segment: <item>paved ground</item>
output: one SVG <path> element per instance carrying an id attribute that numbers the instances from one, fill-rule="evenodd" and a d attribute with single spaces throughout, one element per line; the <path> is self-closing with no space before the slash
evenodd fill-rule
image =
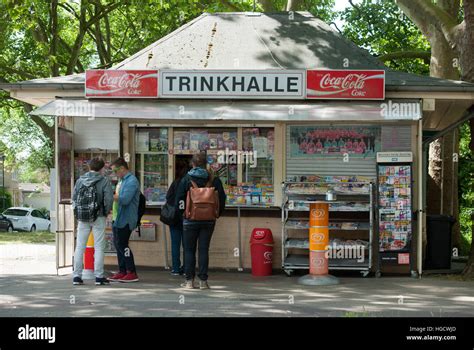
<path id="1" fill-rule="evenodd" d="M 210 282 L 212 289 L 207 291 L 195 290 L 188 291 L 178 288 L 182 278 L 170 276 L 168 271 L 142 270 L 140 274 L 141 282 L 133 284 L 113 284 L 109 286 L 94 286 L 91 281 L 86 281 L 86 285 L 73 288 L 70 276 L 37 275 L 1 275 L 0 280 L 0 316 L 133 316 L 338 316 L 417 316 L 428 317 L 451 316 L 474 316 L 474 282 L 453 281 L 443 278 L 425 277 L 420 280 L 407 277 L 384 277 L 380 278 L 342 277 L 340 286 L 310 287 L 297 284 L 297 277 L 288 277 L 281 275 L 263 278 L 254 278 L 249 273 L 227 272 L 212 272 Z"/>
<path id="2" fill-rule="evenodd" d="M 181 277 L 171 277 L 168 272 L 148 269 L 140 272 L 141 282 L 134 284 L 115 284 L 103 287 L 95 287 L 91 281 L 87 281 L 85 286 L 75 287 L 71 286 L 71 276 L 55 276 L 55 244 L 9 244 L 0 246 L 0 316 L 194 316 L 369 316 L 421 316 L 425 317 L 452 316 L 474 316 L 474 282 L 455 281 L 442 278 L 428 277 L 418 280 L 406 277 L 385 277 L 379 278 L 341 277 L 341 285 L 326 287 L 308 287 L 297 284 L 297 278 L 278 275 L 266 278 L 253 278 L 249 273 L 225 272 L 212 272 L 210 281 L 212 289 L 208 291 L 187 291 L 179 288 Z"/>
<path id="3" fill-rule="evenodd" d="M 7 244 L 0 244 L 0 275 L 7 274 L 19 274 L 23 275 L 38 274 L 56 274 L 56 260 L 55 256 L 56 252 L 55 243 L 42 244 L 12 243 Z"/>

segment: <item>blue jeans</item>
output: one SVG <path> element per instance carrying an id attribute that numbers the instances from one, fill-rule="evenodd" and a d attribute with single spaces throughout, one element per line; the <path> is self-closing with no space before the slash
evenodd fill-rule
<path id="1" fill-rule="evenodd" d="M 182 271 L 181 258 L 181 248 L 183 241 L 183 229 L 181 225 L 177 225 L 175 226 L 169 226 L 170 230 L 171 242 L 172 264 L 172 271 L 178 273 Z M 183 257 L 183 263 L 184 261 L 184 255 Z M 184 244 L 183 249 L 184 251 Z"/>
<path id="2" fill-rule="evenodd" d="M 106 217 L 100 216 L 92 223 L 79 221 L 78 224 L 76 247 L 74 257 L 74 268 L 73 277 L 82 277 L 83 267 L 83 256 L 91 230 L 94 238 L 94 273 L 97 278 L 101 278 L 104 277 L 104 259 L 105 237 Z"/>
<path id="3" fill-rule="evenodd" d="M 199 243 L 198 257 L 199 267 L 198 277 L 203 281 L 207 281 L 208 277 L 209 253 L 209 249 L 210 243 L 216 222 L 190 222 L 185 220 L 183 226 L 183 235 L 185 255 L 185 270 L 186 280 L 193 280 L 196 273 L 196 249 Z"/>
<path id="4" fill-rule="evenodd" d="M 121 273 L 125 273 L 129 272 L 134 274 L 136 271 L 133 254 L 129 246 L 129 240 L 131 233 L 128 224 L 123 228 L 113 227 L 113 242 L 117 252 L 117 255 L 119 270 Z"/>

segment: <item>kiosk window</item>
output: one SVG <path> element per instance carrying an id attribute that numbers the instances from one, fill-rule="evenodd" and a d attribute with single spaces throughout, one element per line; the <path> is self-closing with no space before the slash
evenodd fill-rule
<path id="1" fill-rule="evenodd" d="M 242 128 L 242 144 L 238 144 L 238 128 L 173 128 L 173 154 L 181 157 L 203 151 L 207 152 L 207 162 L 222 181 L 227 195 L 227 204 L 248 206 L 263 205 L 272 205 L 274 201 L 273 185 L 274 179 L 273 161 L 274 151 L 274 128 L 252 128 Z"/>
<path id="2" fill-rule="evenodd" d="M 236 204 L 257 205 L 266 205 L 274 203 L 273 175 L 274 171 L 273 167 L 274 163 L 274 128 L 258 128 L 242 128 L 243 140 L 242 149 L 246 155 L 245 160 L 242 165 L 243 172 L 242 183 L 238 191 L 234 196 L 230 196 L 230 202 L 235 201 Z"/>
<path id="3" fill-rule="evenodd" d="M 219 177 L 225 187 L 237 185 L 237 164 L 229 164 L 224 160 L 220 159 L 219 154 L 225 154 L 226 150 L 233 151 L 238 149 L 237 128 L 209 128 L 205 129 L 197 128 L 174 128 L 174 149 L 173 153 L 176 155 L 191 155 L 198 152 L 205 151 L 207 154 L 207 160 L 211 167 Z"/>
<path id="4" fill-rule="evenodd" d="M 163 204 L 166 199 L 166 194 L 168 186 L 168 128 L 139 128 L 136 133 L 136 138 L 135 142 L 136 148 L 136 161 L 135 166 L 137 178 L 140 180 L 141 189 L 147 200 L 147 205 L 156 205 Z"/>

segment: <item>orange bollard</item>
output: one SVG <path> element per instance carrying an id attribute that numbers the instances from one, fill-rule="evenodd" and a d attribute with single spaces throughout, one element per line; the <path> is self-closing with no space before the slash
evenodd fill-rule
<path id="1" fill-rule="evenodd" d="M 329 223 L 329 205 L 328 203 L 320 202 L 313 202 L 315 203 L 310 203 L 310 227 L 328 227 Z"/>
<path id="2" fill-rule="evenodd" d="M 326 251 L 327 248 L 329 244 L 329 231 L 328 227 L 310 227 L 309 232 L 309 237 L 310 251 Z"/>
<path id="3" fill-rule="evenodd" d="M 92 232 L 91 232 L 89 236 L 84 254 L 84 262 L 83 279 L 94 279 L 94 251 L 95 253 L 94 246 L 94 238 Z"/>
<path id="4" fill-rule="evenodd" d="M 310 228 L 309 232 L 310 236 L 309 240 L 310 244 L 310 275 L 328 275 L 328 261 L 326 253 L 329 242 L 329 203 L 310 203 Z"/>
<path id="5" fill-rule="evenodd" d="M 328 273 L 328 260 L 326 255 L 326 251 L 310 251 L 310 275 L 327 275 Z"/>
<path id="6" fill-rule="evenodd" d="M 326 285 L 337 284 L 339 283 L 338 279 L 328 274 L 328 256 L 327 252 L 329 247 L 329 202 L 310 202 L 309 227 L 309 275 L 302 276 L 299 280 L 299 284 L 310 285 Z"/>

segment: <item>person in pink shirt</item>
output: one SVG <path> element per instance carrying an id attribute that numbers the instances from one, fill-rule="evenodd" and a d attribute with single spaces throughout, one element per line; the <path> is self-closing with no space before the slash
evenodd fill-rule
<path id="1" fill-rule="evenodd" d="M 355 148 L 355 153 L 358 154 L 362 154 L 364 152 L 364 148 L 362 147 L 364 144 L 362 140 L 360 141 L 362 142 L 356 143 L 358 142 L 354 142 L 358 145 L 356 146 L 354 146 L 354 143 L 353 145 L 353 149 Z"/>
<path id="2" fill-rule="evenodd" d="M 306 139 L 302 139 L 304 140 L 300 143 L 299 147 L 300 151 L 305 151 L 307 146 L 307 144 Z"/>
<path id="3" fill-rule="evenodd" d="M 362 148 L 363 153 L 365 153 L 367 147 L 362 138 L 361 140 L 360 138 L 359 147 Z"/>
<path id="4" fill-rule="evenodd" d="M 346 142 L 346 146 L 345 144 L 347 150 L 350 151 L 351 151 L 353 146 L 352 142 L 350 138 L 348 138 Z"/>
<path id="5" fill-rule="evenodd" d="M 355 153 L 357 148 L 358 148 L 358 144 L 357 139 L 353 139 L 355 140 L 352 142 L 352 149 Z"/>
<path id="6" fill-rule="evenodd" d="M 308 144 L 306 150 L 307 152 L 305 153 L 310 154 L 314 154 L 316 150 L 314 142 L 311 140 Z"/>
<path id="7" fill-rule="evenodd" d="M 321 142 L 319 138 L 315 146 L 316 147 L 316 151 L 319 153 L 321 153 L 323 148 L 323 144 Z"/>

